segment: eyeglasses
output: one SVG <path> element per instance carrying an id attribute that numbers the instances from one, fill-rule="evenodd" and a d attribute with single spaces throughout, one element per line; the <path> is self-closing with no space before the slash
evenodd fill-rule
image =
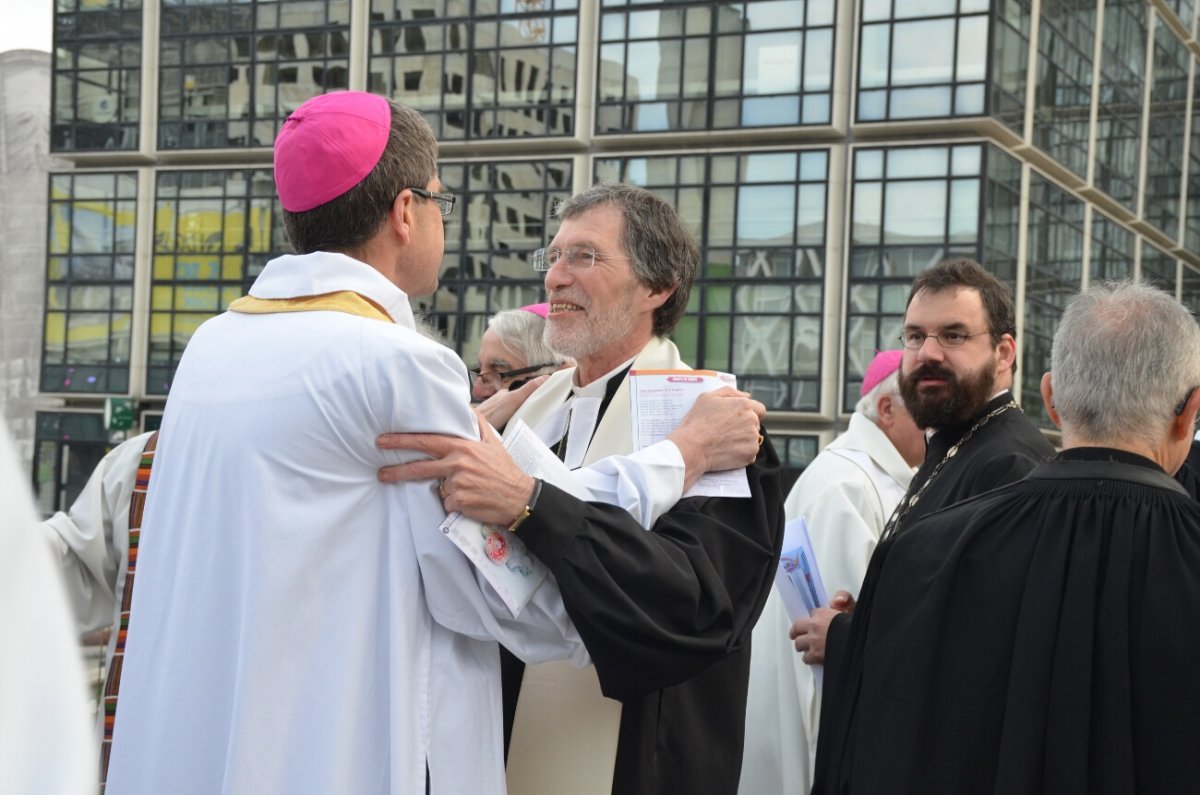
<path id="1" fill-rule="evenodd" d="M 535 271 L 547 271 L 561 260 L 565 260 L 569 269 L 579 270 L 591 268 L 597 260 L 614 259 L 629 259 L 623 255 L 611 254 L 602 254 L 590 246 L 576 246 L 565 250 L 553 247 L 539 248 L 530 254 L 530 262 Z"/>
<path id="2" fill-rule="evenodd" d="M 961 331 L 951 330 L 945 331 L 940 334 L 930 334 L 914 329 L 906 329 L 899 338 L 905 348 L 916 350 L 922 348 L 927 338 L 934 338 L 944 348 L 955 348 L 962 347 L 969 338 L 991 333 L 987 331 L 979 332 L 969 334 Z"/>
<path id="3" fill-rule="evenodd" d="M 431 199 L 437 202 L 440 212 L 442 216 L 447 216 L 451 214 L 455 206 L 457 197 L 453 194 L 436 192 L 417 187 L 409 187 L 408 190 L 417 195 L 427 199 Z"/>
<path id="4" fill-rule="evenodd" d="M 489 372 L 485 373 L 478 370 L 469 370 L 472 389 L 477 383 L 481 383 L 486 387 L 497 391 L 501 388 L 504 381 L 522 375 L 528 374 L 549 367 L 557 366 L 557 363 L 552 362 L 500 372 Z"/>

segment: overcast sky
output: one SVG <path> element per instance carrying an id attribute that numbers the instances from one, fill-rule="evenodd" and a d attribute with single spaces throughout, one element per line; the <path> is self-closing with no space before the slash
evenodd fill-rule
<path id="1" fill-rule="evenodd" d="M 47 52 L 51 51 L 52 33 L 53 0 L 0 0 L 0 5 L 3 9 L 0 13 L 0 52 L 15 49 L 35 49 Z"/>

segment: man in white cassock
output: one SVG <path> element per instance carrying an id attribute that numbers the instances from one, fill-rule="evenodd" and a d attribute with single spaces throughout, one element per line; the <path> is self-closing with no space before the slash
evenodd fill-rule
<path id="1" fill-rule="evenodd" d="M 503 792 L 497 639 L 531 660 L 564 659 L 584 665 L 588 658 L 552 584 L 540 587 L 516 620 L 437 527 L 444 515 L 434 482 L 381 488 L 375 470 L 416 456 L 377 450 L 375 435 L 400 427 L 477 439 L 479 424 L 469 407 L 466 369 L 452 352 L 416 332 L 408 297 L 434 291 L 444 247 L 443 216 L 453 210 L 454 196 L 439 192 L 435 139 L 420 114 L 374 94 L 338 92 L 312 98 L 287 118 L 275 143 L 275 177 L 289 237 L 297 253 L 269 261 L 247 296 L 197 330 L 182 358 L 166 409 L 146 510 L 108 782 L 108 793 L 344 793 Z"/>
<path id="2" fill-rule="evenodd" d="M 858 402 L 847 429 L 823 450 L 802 473 L 784 502 L 788 521 L 804 517 L 827 595 L 843 589 L 856 596 L 872 553 L 893 510 L 900 501 L 925 453 L 925 436 L 907 410 L 899 392 L 898 374 L 902 350 L 878 352 L 865 371 Z M 745 757 L 738 791 L 743 795 L 809 791 L 816 751 L 821 689 L 812 667 L 804 663 L 788 635 L 792 621 L 777 591 L 773 590 L 755 627 L 747 708 Z"/>

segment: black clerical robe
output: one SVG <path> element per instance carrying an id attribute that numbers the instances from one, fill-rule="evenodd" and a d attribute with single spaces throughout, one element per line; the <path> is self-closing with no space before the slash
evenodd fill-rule
<path id="1" fill-rule="evenodd" d="M 547 483 L 540 496 L 537 509 L 523 524 L 520 535 L 556 577 L 567 609 L 591 655 L 604 695 L 622 702 L 613 794 L 736 793 L 740 773 L 752 631 L 770 589 L 782 539 L 782 501 L 778 460 L 768 441 L 749 472 L 752 495 L 750 499 L 686 498 L 661 517 L 649 533 L 619 507 L 577 501 Z"/>
<path id="2" fill-rule="evenodd" d="M 1021 410 L 1010 409 L 993 417 L 973 434 L 944 466 L 900 523 L 899 533 L 922 516 L 1024 477 L 1038 464 L 1054 455 L 1055 449 Z M 970 420 L 958 426 L 942 429 L 930 437 L 925 458 L 910 484 L 906 497 L 917 493 L 950 448 L 961 440 L 980 418 L 1013 400 L 1012 392 L 1006 391 L 994 398 Z"/>
<path id="3" fill-rule="evenodd" d="M 815 793 L 1144 793 L 1200 791 L 1200 606 L 1200 506 L 1153 462 L 1122 451 L 1076 447 L 1037 467 L 1026 479 L 923 518 L 875 554 L 856 611 L 844 671 L 842 710 L 823 726 Z"/>
<path id="4" fill-rule="evenodd" d="M 1193 440 L 1190 450 L 1184 463 L 1174 477 L 1194 499 L 1200 500 L 1200 441 Z"/>
<path id="5" fill-rule="evenodd" d="M 565 605 L 592 658 L 602 695 L 621 702 L 612 789 L 614 795 L 736 794 L 741 766 L 752 632 L 770 590 L 780 550 L 784 520 L 780 462 L 768 438 L 761 446 L 755 463 L 746 469 L 751 495 L 747 498 L 682 498 L 647 531 L 621 507 L 580 501 L 547 484 L 543 488 L 535 509 L 518 530 L 522 539 L 556 577 Z M 607 392 L 606 407 L 589 448 L 589 454 L 629 427 L 628 381 Z M 678 354 L 671 342 L 655 339 L 639 355 L 634 368 L 679 367 Z M 569 388 L 570 371 L 560 371 L 522 408 L 528 421 L 537 401 L 560 404 Z M 511 720 L 512 661 L 506 669 L 506 719 Z"/>
<path id="6" fill-rule="evenodd" d="M 938 510 L 1018 480 L 1054 454 L 1054 448 L 1022 411 L 1012 408 L 993 417 L 977 429 L 937 474 L 913 507 L 905 513 L 897 528 L 901 534 L 915 521 Z M 853 621 L 853 615 L 842 614 L 835 617 L 829 627 L 826 642 L 826 659 L 819 737 L 825 736 L 827 720 L 842 710 L 843 660 Z M 940 430 L 929 439 L 925 459 L 909 486 L 906 498 L 917 493 L 952 447 L 960 442 L 981 418 L 1014 400 L 1010 391 L 1003 391 L 966 423 Z M 872 561 L 888 548 L 895 536 L 883 538 L 873 554 Z M 820 771 L 823 750 L 819 739 L 816 766 Z M 871 577 L 872 567 L 869 563 L 863 586 Z"/>

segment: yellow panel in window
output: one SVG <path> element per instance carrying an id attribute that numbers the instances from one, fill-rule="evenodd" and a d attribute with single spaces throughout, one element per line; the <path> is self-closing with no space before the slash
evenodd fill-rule
<path id="1" fill-rule="evenodd" d="M 172 315 L 164 312 L 153 312 L 150 317 L 150 335 L 152 340 L 162 340 L 167 338 L 170 334 L 172 322 Z"/>
<path id="2" fill-rule="evenodd" d="M 49 281 L 61 280 L 67 277 L 66 259 L 61 257 L 51 257 L 49 261 L 47 272 L 47 277 Z"/>
<path id="3" fill-rule="evenodd" d="M 107 315 L 95 313 L 71 316 L 67 332 L 68 346 L 77 353 L 80 349 L 93 349 L 98 346 L 106 345 L 109 337 L 109 324 Z"/>
<path id="4" fill-rule="evenodd" d="M 132 234 L 136 225 L 136 211 L 132 202 L 121 202 L 122 209 L 115 212 L 115 220 L 117 228 L 122 228 L 130 230 L 130 234 Z M 120 233 L 117 238 L 121 238 Z"/>
<path id="5" fill-rule="evenodd" d="M 217 287 L 201 286 L 177 286 L 175 290 L 175 309 L 180 312 L 184 311 L 216 313 L 218 309 L 219 294 Z"/>
<path id="6" fill-rule="evenodd" d="M 177 340 L 185 341 L 191 337 L 202 323 L 209 319 L 209 315 L 185 314 L 174 316 L 174 335 Z"/>
<path id="7" fill-rule="evenodd" d="M 176 219 L 173 204 L 164 202 L 159 204 L 155 209 L 154 224 L 155 250 L 160 251 L 173 251 L 176 247 L 176 240 L 175 229 Z"/>
<path id="8" fill-rule="evenodd" d="M 151 293 L 151 308 L 155 310 L 169 310 L 173 308 L 173 288 L 169 286 L 153 286 Z"/>
<path id="9" fill-rule="evenodd" d="M 61 313 L 47 313 L 45 317 L 45 347 L 49 350 L 62 350 L 66 335 L 66 315 Z"/>
<path id="10" fill-rule="evenodd" d="M 174 269 L 175 261 L 173 256 L 163 255 L 154 256 L 153 263 L 153 281 L 172 281 L 174 278 Z"/>
<path id="11" fill-rule="evenodd" d="M 244 261 L 244 257 L 240 255 L 223 256 L 222 265 L 222 271 L 221 276 L 222 280 L 235 280 L 240 281 L 243 275 Z"/>
<path id="12" fill-rule="evenodd" d="M 176 263 L 174 278 L 181 281 L 214 281 L 220 278 L 220 265 L 218 256 L 191 255 L 189 256 L 181 256 Z"/>
<path id="13" fill-rule="evenodd" d="M 52 204 L 50 218 L 49 253 L 68 253 L 70 249 L 71 224 L 69 204 Z"/>
<path id="14" fill-rule="evenodd" d="M 223 250 L 239 250 L 243 248 L 245 237 L 245 231 L 244 210 L 240 204 L 232 207 L 227 207 L 224 220 L 224 227 Z"/>
<path id="15" fill-rule="evenodd" d="M 221 303 L 220 308 L 222 311 L 226 310 L 231 302 L 245 295 L 240 287 L 221 287 Z"/>
<path id="16" fill-rule="evenodd" d="M 250 208 L 250 238 L 248 250 L 255 252 L 271 252 L 272 210 L 270 203 L 256 204 Z"/>
<path id="17" fill-rule="evenodd" d="M 220 244 L 222 228 L 222 216 L 220 212 L 207 209 L 193 209 L 180 216 L 178 226 L 178 252 L 206 252 L 216 250 Z"/>

